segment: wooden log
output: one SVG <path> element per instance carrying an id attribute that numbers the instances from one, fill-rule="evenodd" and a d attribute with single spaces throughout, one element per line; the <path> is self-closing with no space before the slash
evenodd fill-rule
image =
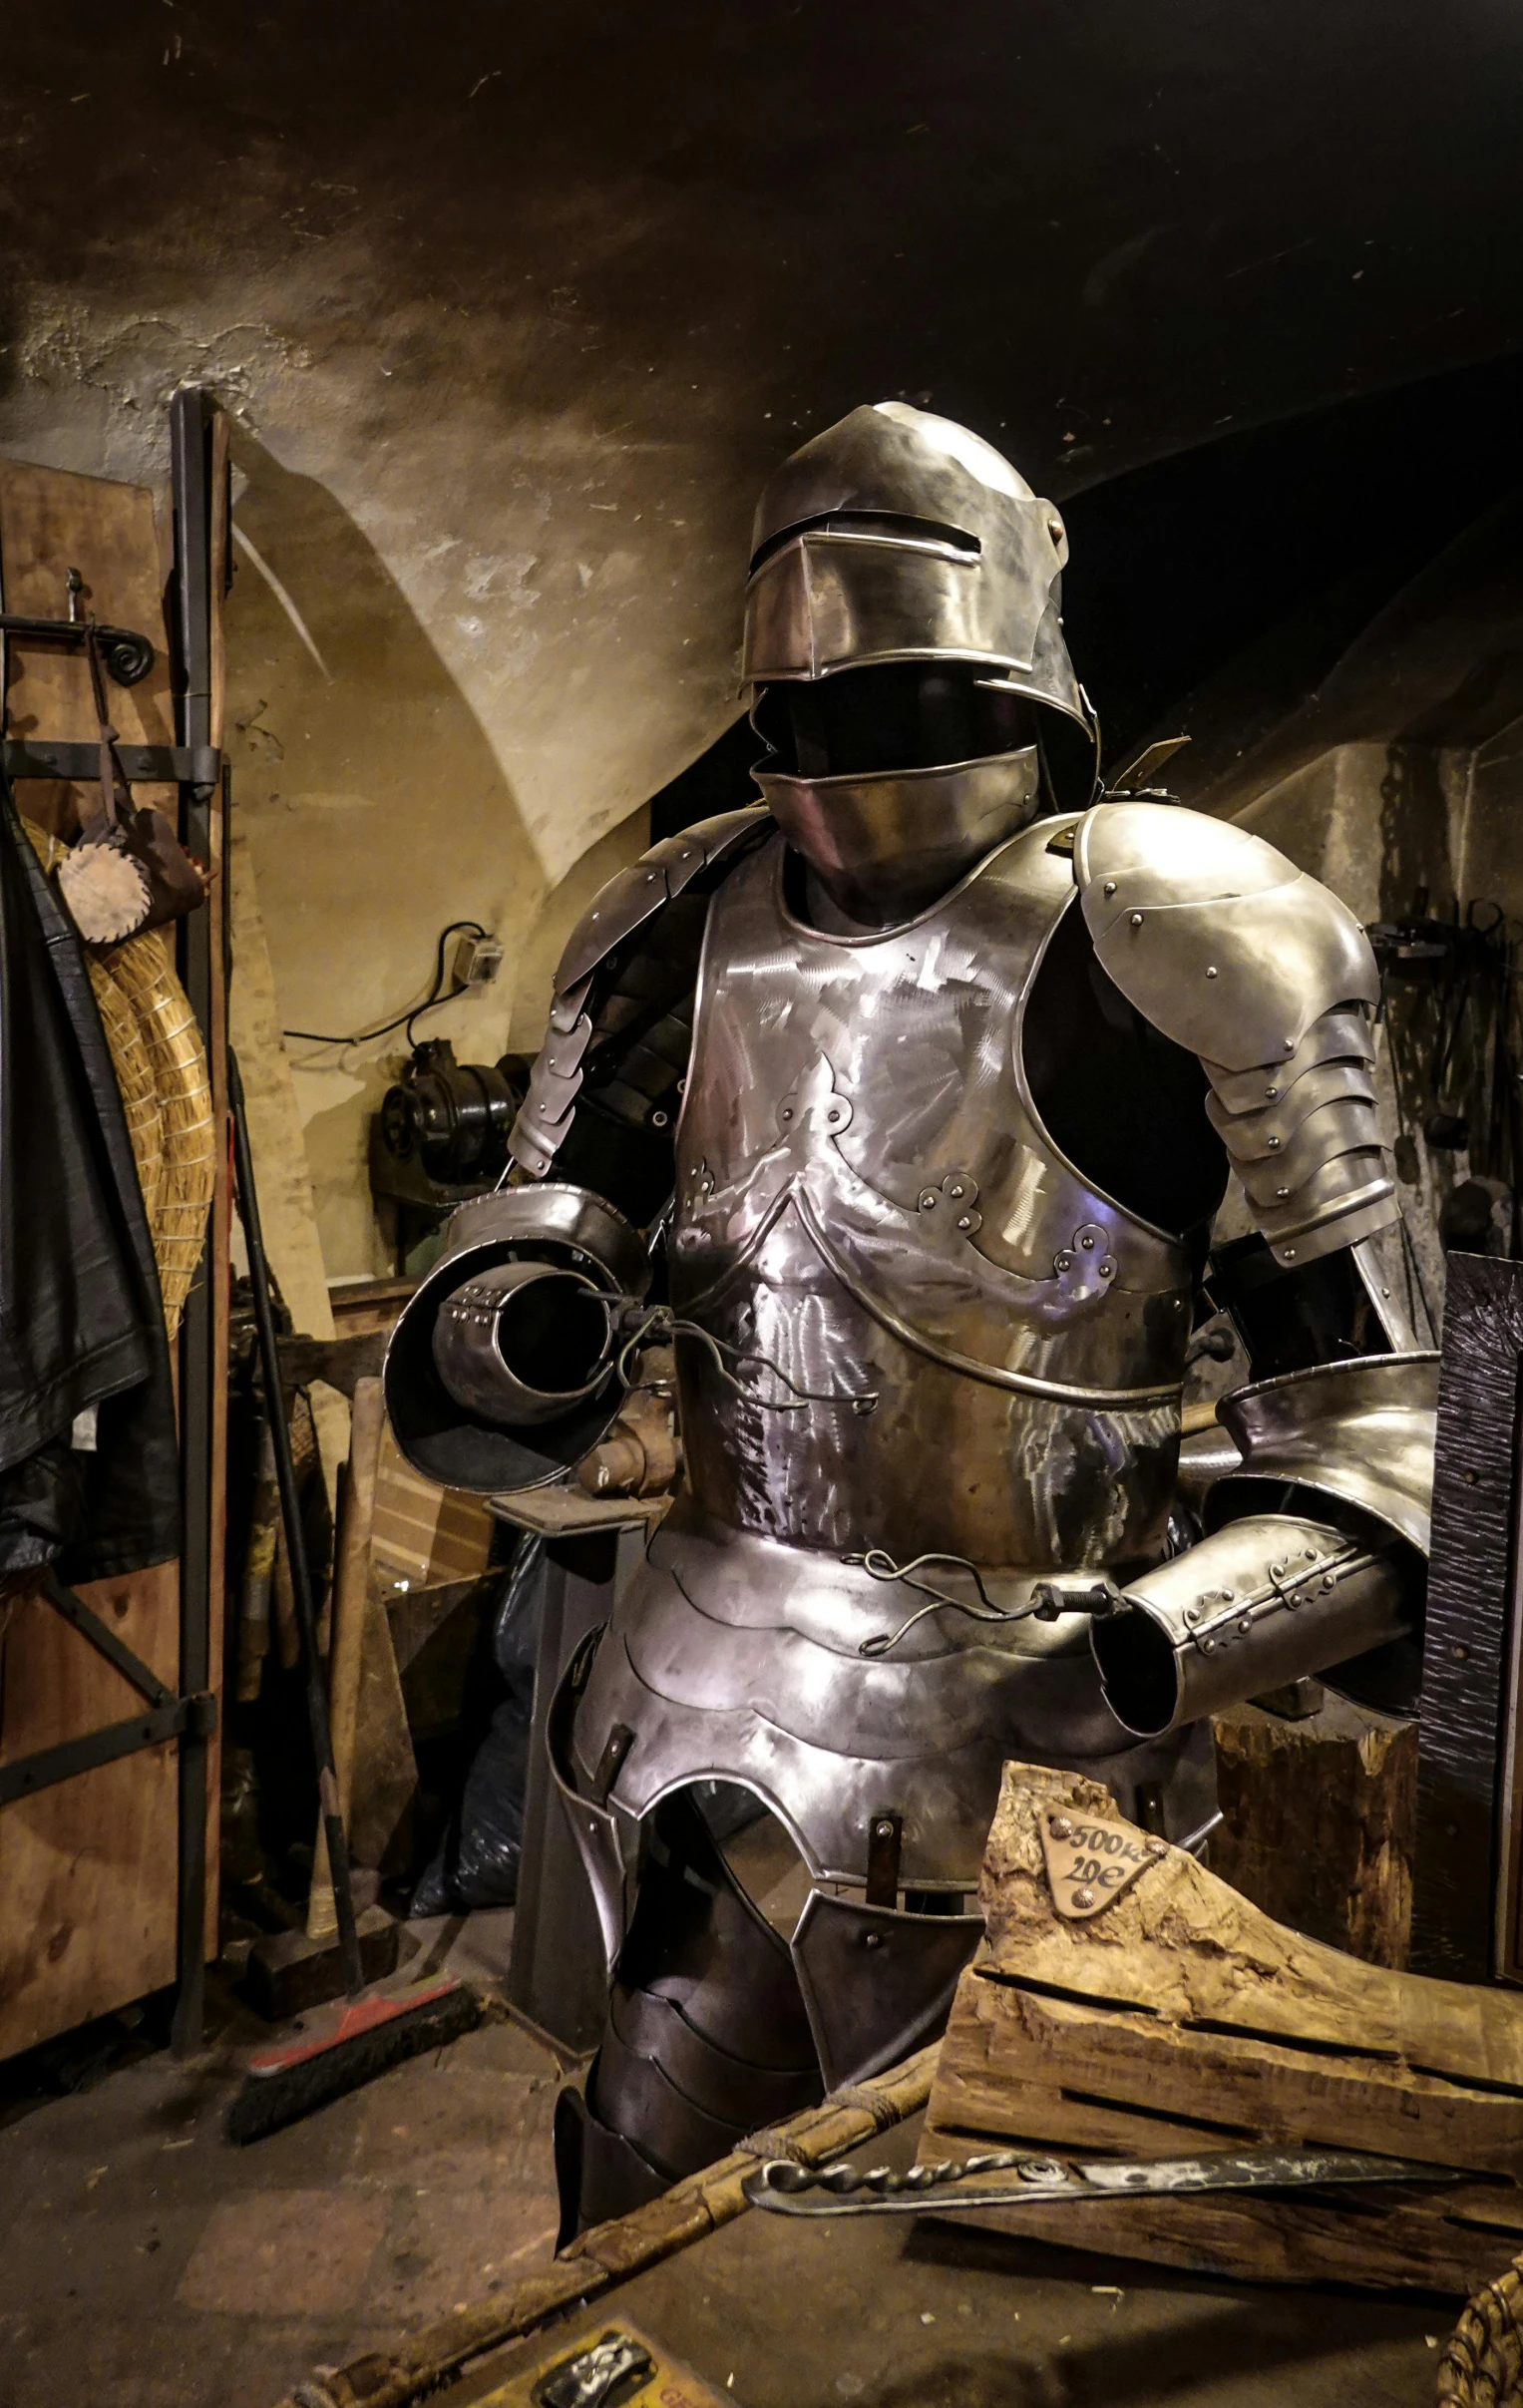
<path id="1" fill-rule="evenodd" d="M 988 1937 L 955 1996 L 928 2114 L 922 2158 L 956 2156 L 994 2142 L 1068 2154 L 1158 2157 L 1259 2143 L 1339 2146 L 1476 2171 L 1476 2181 L 1426 2190 L 1410 2186 L 1275 2197 L 1135 2198 L 1110 2206 L 979 2210 L 975 2221 L 1003 2229 L 1188 2267 L 1268 2279 L 1326 2279 L 1467 2291 L 1498 2269 L 1523 2238 L 1523 2195 L 1512 2179 L 1523 2161 L 1523 2001 L 1368 1965 L 1286 1928 L 1179 1849 L 1146 1856 L 1141 1869 L 1101 1910 L 1066 1919 L 1055 1903 L 1041 1831 L 1055 1814 L 1121 1821 L 1107 1792 L 1079 1775 L 1007 1766 L 979 1888 Z"/>
<path id="2" fill-rule="evenodd" d="M 1197 2030 L 1144 2014 L 1096 2013 L 1078 2001 L 1051 1997 L 985 1976 L 969 1982 L 944 2042 L 937 2086 L 937 2120 L 982 2139 L 1008 2131 L 1010 2086 L 1057 2092 L 1093 2117 L 1104 2100 L 1112 2147 L 1153 2155 L 1266 2142 L 1364 2150 L 1513 2176 L 1523 2163 L 1523 2100 L 1425 2074 L 1386 2058 L 1276 2045 L 1257 2037 Z M 1167 2122 L 1167 2136 L 1144 2129 Z"/>
<path id="3" fill-rule="evenodd" d="M 1224 1819 L 1210 1841 L 1210 1867 L 1277 1920 L 1370 1963 L 1401 1969 L 1407 1961 L 1410 1932 L 1418 1751 L 1416 1724 L 1369 1712 L 1326 1693 L 1319 1711 L 1298 1721 L 1247 1704 L 1215 1719 L 1219 1798 Z"/>
<path id="4" fill-rule="evenodd" d="M 1008 1765 L 979 1882 L 987 1939 L 982 1961 L 995 1972 L 1187 2024 L 1209 2024 L 1267 2038 L 1313 2041 L 1523 2094 L 1523 2000 L 1499 1990 L 1448 1983 L 1361 1963 L 1279 1924 L 1182 1850 L 1171 1847 L 1093 1921 L 1065 1922 L 1053 1908 L 1037 1830 L 1039 1811 L 1074 1809 L 1120 1819 L 1105 1788 L 1078 1775 Z"/>

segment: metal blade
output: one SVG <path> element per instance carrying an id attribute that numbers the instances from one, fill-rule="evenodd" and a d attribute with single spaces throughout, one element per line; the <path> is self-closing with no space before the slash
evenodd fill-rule
<path id="1" fill-rule="evenodd" d="M 944 2166 L 924 2165 L 901 2173 L 880 2169 L 863 2172 L 842 2162 L 811 2171 L 785 2159 L 765 2162 L 742 2186 L 749 2204 L 771 2211 L 795 2216 L 944 2212 L 975 2207 L 1115 2201 L 1128 2196 L 1162 2196 L 1222 2191 L 1253 2192 L 1377 2183 L 1440 2184 L 1465 2179 L 1462 2170 L 1350 2151 L 1267 2148 L 1154 2161 L 1068 2161 L 1017 2157 L 1009 2152 Z"/>

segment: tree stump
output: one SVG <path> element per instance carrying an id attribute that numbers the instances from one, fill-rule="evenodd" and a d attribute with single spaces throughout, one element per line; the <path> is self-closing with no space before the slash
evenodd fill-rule
<path id="1" fill-rule="evenodd" d="M 1224 1819 L 1208 1843 L 1210 1868 L 1276 1920 L 1371 1964 L 1403 1970 L 1409 1957 L 1418 1747 L 1416 1724 L 1368 1712 L 1325 1693 L 1321 1709 L 1303 1720 L 1291 1720 L 1249 1705 L 1215 1719 L 1219 1798 Z"/>
<path id="2" fill-rule="evenodd" d="M 922 2160 L 952 2158 L 994 2145 L 1047 2154 L 1155 2159 L 1261 2144 L 1348 2148 L 1468 2173 L 1441 2187 L 1418 2182 L 1274 2195 L 1161 2196 L 971 2210 L 971 2220 L 1025 2235 L 1253 2279 L 1343 2281 L 1466 2292 L 1507 2263 L 1523 2239 L 1523 1999 L 1499 1989 L 1445 1982 L 1363 1962 L 1280 1924 L 1191 1856 L 1124 1822 L 1106 1789 L 1076 1773 L 1007 1764 L 979 1883 L 986 1938 L 960 1982 L 941 2052 L 923 2140 Z"/>

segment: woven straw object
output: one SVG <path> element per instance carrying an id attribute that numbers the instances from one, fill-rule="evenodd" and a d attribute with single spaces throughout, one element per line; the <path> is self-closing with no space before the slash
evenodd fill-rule
<path id="1" fill-rule="evenodd" d="M 169 1336 L 175 1337 L 202 1248 L 206 1216 L 216 1177 L 215 1129 L 206 1059 L 189 1000 L 175 973 L 164 935 L 148 930 L 112 948 L 86 949 L 85 957 L 122 1097 L 155 1254 Z M 44 869 L 52 874 L 70 850 L 58 838 L 28 820 L 22 822 Z"/>
<path id="2" fill-rule="evenodd" d="M 1523 2258 L 1519 2259 L 1494 2281 L 1486 2285 L 1469 2300 L 1446 2347 L 1438 2367 L 1436 2396 L 1441 2408 L 1523 2408 Z"/>
<path id="3" fill-rule="evenodd" d="M 145 932 L 104 954 L 104 965 L 114 986 L 135 1012 L 153 1070 L 164 1165 L 149 1217 L 168 1330 L 174 1337 L 202 1252 L 207 1213 L 215 1187 L 216 1155 L 214 1119 L 207 1062 L 190 1002 L 174 971 L 165 938 L 158 930 Z"/>

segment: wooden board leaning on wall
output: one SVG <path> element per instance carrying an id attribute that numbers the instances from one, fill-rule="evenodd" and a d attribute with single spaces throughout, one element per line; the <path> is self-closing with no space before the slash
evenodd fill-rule
<path id="1" fill-rule="evenodd" d="M 179 1746 L 171 1741 L 76 1776 L 0 1810 L 0 2059 L 139 1998 L 176 1978 Z M 167 500 L 148 489 L 0 460 L 0 588 L 7 610 L 45 617 L 65 616 L 67 571 L 81 571 L 84 606 L 102 619 L 146 632 L 156 645 L 155 666 L 136 687 L 107 686 L 114 725 L 124 743 L 173 744 L 177 739 L 164 606 L 172 538 Z M 140 1701 L 124 1680 L 39 1598 L 16 1599 L 0 1633 L 0 1762 L 11 1761 L 128 1716 Z M 6 735 L 20 739 L 94 741 L 96 722 L 86 659 L 53 643 L 7 639 Z M 81 1587 L 81 1596 L 168 1685 L 179 1685 L 180 1567 L 172 1563 Z M 97 793 L 64 781 L 24 780 L 16 796 L 26 818 L 68 840 Z M 226 1160 L 220 1066 L 221 809 L 212 808 L 213 1105 L 218 1166 Z M 228 1192 L 220 1168 L 208 1235 L 223 1368 L 212 1389 L 218 1463 L 225 1389 Z M 209 1750 L 204 1947 L 215 1953 L 218 1761 L 215 1740 Z M 221 1688 L 220 1547 L 212 1552 L 210 1655 L 213 1688 Z M 213 741 L 220 733 L 220 583 L 213 558 Z M 177 788 L 142 785 L 133 792 L 178 817 Z"/>

